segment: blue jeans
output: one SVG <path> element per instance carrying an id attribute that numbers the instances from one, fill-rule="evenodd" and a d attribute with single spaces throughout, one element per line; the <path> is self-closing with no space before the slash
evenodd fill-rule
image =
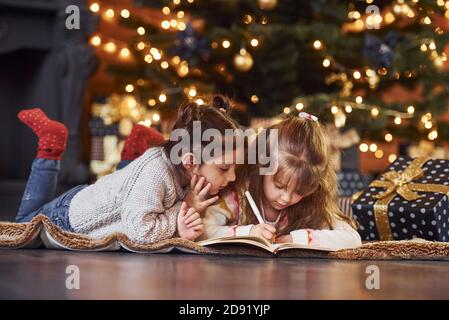
<path id="1" fill-rule="evenodd" d="M 132 160 L 121 160 L 117 166 L 117 170 L 119 170 L 127 166 L 131 161 Z"/>
<path id="2" fill-rule="evenodd" d="M 58 174 L 60 169 L 60 161 L 37 158 L 32 162 L 31 170 L 16 218 L 16 222 L 30 222 L 37 214 L 42 214 L 46 216 L 56 225 L 64 230 L 72 232 L 74 231 L 69 222 L 69 212 L 70 202 L 77 193 L 88 185 L 79 185 L 69 190 L 56 198 L 54 198 L 57 185 Z M 122 161 L 119 165 L 121 169 L 131 161 Z"/>

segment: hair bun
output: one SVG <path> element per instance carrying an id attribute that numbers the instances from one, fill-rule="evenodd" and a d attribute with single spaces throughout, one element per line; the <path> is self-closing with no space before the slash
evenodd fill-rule
<path id="1" fill-rule="evenodd" d="M 231 110 L 231 101 L 227 98 L 221 95 L 208 96 L 205 104 L 200 105 L 193 101 L 188 101 L 183 104 L 180 108 L 178 112 L 178 119 L 185 127 L 193 121 L 201 121 L 205 113 L 214 112 L 215 116 L 217 111 L 225 114 L 229 115 Z"/>
<path id="2" fill-rule="evenodd" d="M 212 106 L 220 110 L 225 113 L 229 114 L 231 110 L 232 107 L 229 99 L 221 95 L 214 95 L 212 98 Z"/>
<path id="3" fill-rule="evenodd" d="M 178 118 L 185 124 L 189 123 L 192 121 L 197 120 L 198 116 L 197 114 L 198 112 L 198 105 L 194 102 L 189 102 L 185 104 L 179 109 L 178 116 Z"/>

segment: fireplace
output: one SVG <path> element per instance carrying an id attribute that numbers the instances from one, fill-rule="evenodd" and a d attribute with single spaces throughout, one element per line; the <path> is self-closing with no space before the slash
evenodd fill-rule
<path id="1" fill-rule="evenodd" d="M 89 76 L 95 69 L 96 61 L 93 49 L 88 44 L 88 36 L 95 30 L 97 19 L 89 14 L 86 0 L 47 0 L 43 1 L 27 0 L 0 0 L 0 153 L 0 202 L 2 206 L 0 219 L 3 211 L 15 211 L 29 173 L 31 163 L 35 155 L 37 142 L 31 130 L 19 122 L 16 115 L 19 110 L 24 108 L 41 107 L 49 116 L 62 122 L 68 127 L 70 133 L 67 150 L 63 159 L 60 180 L 62 185 L 70 185 L 84 183 L 88 178 L 88 165 L 82 160 L 82 122 L 84 93 Z M 68 30 L 65 26 L 67 5 L 77 5 L 80 10 L 80 30 Z"/>

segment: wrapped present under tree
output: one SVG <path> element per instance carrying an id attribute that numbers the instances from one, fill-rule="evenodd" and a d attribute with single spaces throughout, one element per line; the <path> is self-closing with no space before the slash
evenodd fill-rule
<path id="1" fill-rule="evenodd" d="M 361 191 L 367 187 L 372 180 L 372 175 L 362 175 L 356 171 L 345 171 L 347 170 L 339 172 L 337 175 L 339 184 L 339 192 L 340 196 L 349 197 L 356 193 Z"/>
<path id="2" fill-rule="evenodd" d="M 372 182 L 369 186 L 352 204 L 353 214 L 359 225 L 359 231 L 363 240 L 393 240 L 410 239 L 415 237 L 440 241 L 449 241 L 449 204 L 448 200 L 449 188 L 449 160 L 432 159 L 425 157 L 413 159 L 408 157 L 401 157 L 389 167 L 389 171 L 383 174 L 379 179 Z"/>

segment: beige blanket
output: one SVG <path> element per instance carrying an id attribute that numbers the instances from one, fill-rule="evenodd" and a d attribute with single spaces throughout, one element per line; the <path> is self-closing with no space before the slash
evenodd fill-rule
<path id="1" fill-rule="evenodd" d="M 218 245 L 205 247 L 191 241 L 177 238 L 165 240 L 153 244 L 145 245 L 133 243 L 124 234 L 116 233 L 102 239 L 93 239 L 83 235 L 66 232 L 51 223 L 47 217 L 40 215 L 28 223 L 0 222 L 0 249 L 20 249 L 44 247 L 51 249 L 62 249 L 80 251 L 114 251 L 123 250 L 140 253 L 165 253 L 178 250 L 184 252 L 199 254 L 242 255 L 269 257 L 290 257 L 336 259 L 345 260 L 369 260 L 380 259 L 399 260 L 403 259 L 420 260 L 449 260 L 449 243 L 420 240 L 394 241 L 375 242 L 367 243 L 358 248 L 331 252 L 298 249 L 279 252 L 276 256 L 258 248 L 243 246 Z"/>

